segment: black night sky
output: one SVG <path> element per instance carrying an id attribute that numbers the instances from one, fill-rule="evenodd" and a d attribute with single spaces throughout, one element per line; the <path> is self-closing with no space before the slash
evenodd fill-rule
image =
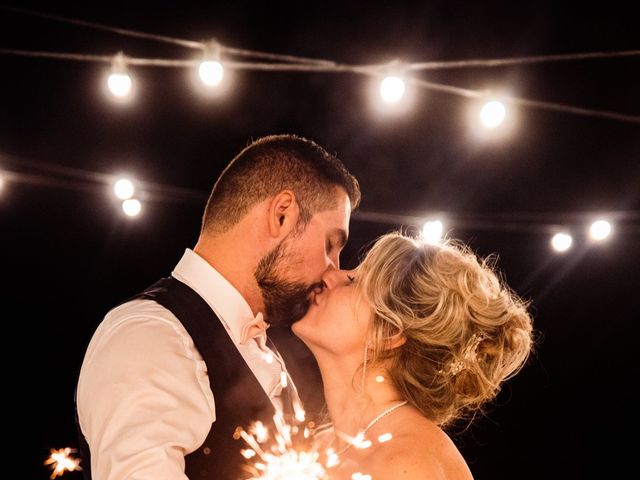
<path id="1" fill-rule="evenodd" d="M 506 384 L 495 405 L 469 428 L 452 434 L 477 479 L 613 478 L 636 465 L 634 453 L 637 375 L 640 253 L 640 123 L 518 106 L 514 131 L 501 140 L 481 141 L 470 133 L 466 113 L 470 100 L 451 94 L 417 88 L 410 111 L 392 116 L 377 115 L 369 106 L 369 78 L 353 74 L 235 71 L 229 93 L 211 98 L 197 94 L 186 68 L 139 67 L 130 69 L 138 90 L 133 103 L 116 106 L 102 92 L 101 83 L 108 64 L 0 55 L 0 170 L 20 175 L 5 179 L 0 195 L 3 279 L 0 297 L 5 334 L 6 424 L 15 416 L 20 428 L 6 437 L 18 454 L 18 478 L 48 479 L 49 473 L 42 464 L 51 449 L 78 445 L 73 418 L 73 392 L 86 345 L 106 310 L 169 273 L 186 248 L 194 246 L 205 196 L 222 168 L 250 139 L 272 133 L 294 133 L 311 138 L 339 156 L 360 181 L 363 193 L 362 216 L 351 218 L 351 239 L 342 256 L 343 266 L 354 267 L 363 248 L 379 234 L 411 224 L 369 221 L 363 214 L 419 217 L 442 211 L 449 235 L 467 242 L 481 255 L 496 253 L 507 283 L 531 302 L 539 337 L 536 352 L 525 369 Z M 157 2 L 13 2 L 11 6 L 139 31 L 198 41 L 214 38 L 231 47 L 359 64 L 460 60 L 639 50 L 638 9 L 623 3 L 523 2 L 298 2 Z M 444 69 L 413 73 L 424 80 L 473 90 L 506 89 L 514 96 L 639 117 L 640 113 L 640 58 L 632 56 L 482 68 Z M 0 10 L 0 48 L 105 55 L 123 51 L 131 57 L 191 59 L 195 50 Z M 310 411 L 323 406 L 312 356 L 285 331 L 274 333 Z M 107 185 L 91 180 L 86 174 L 131 173 L 141 180 L 166 187 L 142 191 L 143 214 L 136 219 L 124 218 Z M 593 245 L 584 235 L 592 213 L 616 212 L 613 237 L 603 245 Z M 574 235 L 574 248 L 559 256 L 549 248 L 552 225 L 567 226 Z M 80 479 L 78 472 L 63 477 Z"/>

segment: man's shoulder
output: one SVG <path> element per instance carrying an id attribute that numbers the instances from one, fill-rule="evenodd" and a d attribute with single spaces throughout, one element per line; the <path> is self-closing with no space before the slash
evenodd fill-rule
<path id="1" fill-rule="evenodd" d="M 106 313 L 96 330 L 97 335 L 110 331 L 137 328 L 143 325 L 146 327 L 151 327 L 155 326 L 160 327 L 170 325 L 173 327 L 182 327 L 177 318 L 166 308 L 153 300 L 147 299 L 137 298 L 129 300 L 114 307 Z"/>
<path id="2" fill-rule="evenodd" d="M 193 357 L 193 343 L 187 331 L 177 318 L 168 310 L 154 301 L 146 299 L 134 299 L 117 306 L 108 312 L 97 327 L 89 343 L 86 356 L 91 357 L 106 352 L 110 355 L 124 355 L 129 359 L 136 351 L 145 352 L 145 356 L 149 354 L 152 345 L 155 352 L 173 352 L 181 356 Z"/>
<path id="3" fill-rule="evenodd" d="M 103 318 L 103 322 L 116 322 L 139 317 L 166 317 L 171 314 L 166 308 L 155 301 L 150 299 L 140 298 L 133 298 L 115 306 L 109 310 Z"/>

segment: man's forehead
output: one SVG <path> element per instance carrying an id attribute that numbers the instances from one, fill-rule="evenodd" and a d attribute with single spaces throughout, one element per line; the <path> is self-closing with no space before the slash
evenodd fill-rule
<path id="1" fill-rule="evenodd" d="M 348 224 L 351 211 L 351 202 L 349 197 L 345 191 L 341 189 L 336 189 L 336 195 L 334 198 L 334 202 L 329 209 L 325 210 L 334 213 L 338 216 L 342 217 Z"/>
<path id="2" fill-rule="evenodd" d="M 335 233 L 339 230 L 348 235 L 349 223 L 351 211 L 351 203 L 349 198 L 345 193 L 334 206 L 328 209 L 317 212 L 313 215 L 312 220 L 318 220 L 326 229 L 331 230 Z"/>

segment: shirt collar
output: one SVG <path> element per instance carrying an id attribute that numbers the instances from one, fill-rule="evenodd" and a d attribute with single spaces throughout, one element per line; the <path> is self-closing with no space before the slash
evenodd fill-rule
<path id="1" fill-rule="evenodd" d="M 192 250 L 187 248 L 172 273 L 173 276 L 190 287 L 201 296 L 220 318 L 222 322 L 230 333 L 236 345 L 240 343 L 242 328 L 246 323 L 255 319 L 250 307 L 244 298 L 229 281 L 220 274 L 214 267 Z"/>

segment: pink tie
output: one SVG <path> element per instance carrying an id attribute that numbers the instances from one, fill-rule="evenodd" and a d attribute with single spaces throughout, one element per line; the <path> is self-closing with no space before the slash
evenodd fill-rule
<path id="1" fill-rule="evenodd" d="M 240 343 L 244 345 L 249 341 L 263 334 L 266 338 L 266 331 L 269 326 L 264 320 L 262 313 L 258 313 L 254 319 L 248 322 L 242 327 Z"/>

